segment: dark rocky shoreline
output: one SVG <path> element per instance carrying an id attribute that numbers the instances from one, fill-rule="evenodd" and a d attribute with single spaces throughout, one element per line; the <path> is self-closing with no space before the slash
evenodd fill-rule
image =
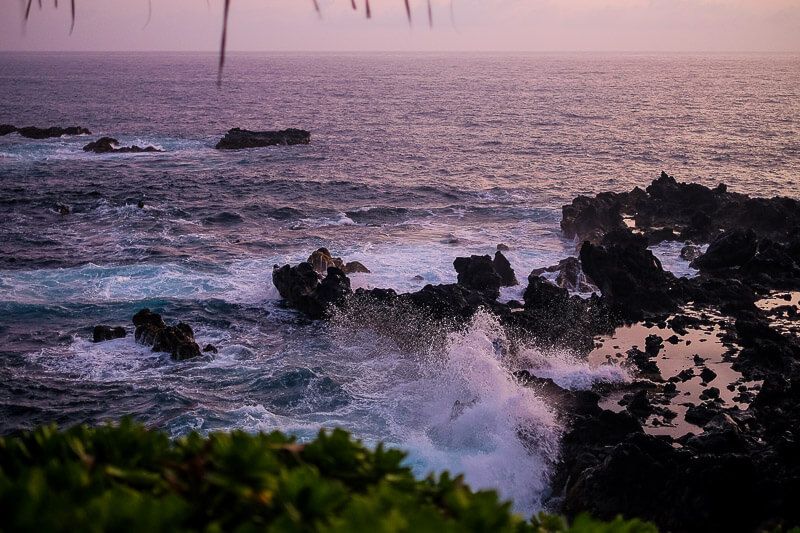
<path id="1" fill-rule="evenodd" d="M 712 189 L 696 184 L 683 184 L 664 173 L 646 189 L 577 198 L 563 209 L 562 230 L 580 241 L 579 259 L 583 274 L 601 293 L 583 299 L 531 272 L 523 302 L 497 303 L 498 287 L 516 278 L 503 255 L 456 258 L 457 284 L 426 286 L 415 293 L 398 294 L 392 289 L 353 290 L 343 269 L 331 265 L 323 277 L 309 263 L 276 267 L 272 278 L 286 304 L 316 318 L 327 318 L 337 309 L 357 308 L 360 303 L 388 307 L 407 306 L 438 320 L 461 324 L 481 308 L 491 311 L 511 330 L 523 332 L 542 346 L 566 346 L 584 355 L 592 349 L 595 337 L 628 323 L 662 323 L 675 332 L 669 343 L 704 320 L 723 329 L 733 367 L 746 379 L 764 382 L 757 391 L 740 390 L 747 409 L 725 406 L 712 382 L 717 375 L 695 357 L 704 386 L 703 403 L 689 406 L 684 417 L 698 427 L 697 434 L 653 435 L 645 431 L 643 419 L 654 412 L 676 416 L 668 407 L 678 381 L 694 377 L 694 369 L 666 380 L 651 361 L 666 340 L 653 334 L 644 344 L 647 349 L 628 351 L 629 362 L 642 373 L 625 397 L 626 408 L 618 412 L 601 409 L 602 392 L 570 392 L 529 372 L 517 375 L 522 382 L 541 388 L 568 424 L 554 478 L 550 506 L 571 516 L 583 512 L 608 520 L 618 514 L 652 520 L 667 531 L 748 530 L 800 523 L 800 511 L 795 504 L 800 493 L 800 347 L 795 334 L 775 330 L 770 315 L 755 304 L 775 291 L 800 290 L 800 203 L 788 198 L 753 198 L 728 191 L 724 184 Z M 693 279 L 679 278 L 664 270 L 647 246 L 666 240 L 688 241 L 688 246 L 710 243 L 705 253 L 693 260 L 700 273 Z M 712 318 L 700 319 L 685 312 L 687 305 L 715 311 Z M 787 305 L 782 316 L 797 316 L 796 306 Z"/>
<path id="2" fill-rule="evenodd" d="M 341 315 L 355 317 L 355 323 L 376 316 L 388 320 L 406 312 L 447 328 L 464 326 L 479 309 L 493 313 L 513 338 L 545 347 L 565 347 L 586 357 L 601 344 L 598 339 L 633 324 L 648 331 L 658 328 L 620 356 L 637 377 L 614 392 L 601 385 L 590 391 L 570 391 L 528 369 L 514 372 L 520 383 L 537 388 L 565 423 L 560 458 L 553 475 L 548 507 L 571 516 L 585 512 L 604 520 L 620 515 L 651 520 L 668 531 L 755 530 L 800 523 L 800 424 L 800 344 L 794 324 L 800 315 L 792 296 L 779 292 L 800 290 L 800 202 L 786 198 L 759 199 L 728 192 L 724 184 L 713 189 L 679 182 L 664 173 L 646 189 L 578 198 L 563 208 L 563 232 L 582 240 L 577 258 L 569 258 L 548 269 L 536 269 L 528 276 L 523 301 L 497 302 L 501 287 L 518 284 L 517 275 L 501 251 L 492 256 L 456 257 L 457 283 L 425 286 L 417 292 L 403 293 L 381 288 L 352 290 L 348 273 L 370 273 L 366 266 L 338 258 L 322 247 L 299 265 L 274 266 L 272 280 L 286 305 L 315 320 Z M 144 309 L 134 316 L 135 339 L 180 360 L 202 355 L 188 324 L 166 325 L 160 316 Z M 696 354 L 674 375 L 663 373 L 657 358 L 680 344 L 683 354 L 692 353 L 692 334 L 703 329 L 716 331 L 723 358 L 739 378 L 725 382 L 702 356 Z M 685 240 L 690 247 L 710 243 L 693 261 L 699 272 L 695 278 L 679 278 L 665 270 L 647 246 L 666 238 Z M 699 400 L 687 403 L 677 394 L 682 383 L 699 379 Z M 96 342 L 125 336 L 124 329 L 98 325 L 93 335 Z M 580 286 L 596 288 L 589 298 L 569 293 Z M 735 395 L 735 406 L 723 401 L 720 386 Z M 542 277 L 543 271 L 557 272 L 557 285 Z M 685 428 L 678 432 L 655 433 L 654 427 Z M 778 304 L 755 305 L 779 294 Z M 617 406 L 608 409 L 612 396 Z M 210 344 L 203 352 L 216 352 Z"/>

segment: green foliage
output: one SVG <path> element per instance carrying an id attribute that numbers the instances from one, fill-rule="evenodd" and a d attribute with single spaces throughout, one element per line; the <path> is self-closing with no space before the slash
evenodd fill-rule
<path id="1" fill-rule="evenodd" d="M 278 432 L 254 435 L 241 432 L 211 434 L 207 439 L 195 433 L 173 441 L 162 432 L 149 430 L 126 419 L 118 425 L 95 428 L 80 426 L 63 432 L 49 426 L 17 437 L 0 439 L 0 530 L 99 531 L 235 530 L 377 532 L 413 531 L 438 533 L 468 531 L 599 532 L 632 533 L 656 531 L 652 526 L 636 521 L 596 522 L 581 516 L 570 526 L 561 518 L 542 514 L 528 522 L 511 512 L 509 504 L 501 502 L 494 491 L 472 492 L 460 476 L 443 475 L 419 480 L 402 464 L 404 453 L 379 446 L 371 451 L 342 431 L 321 432 L 314 442 L 302 444 Z"/>

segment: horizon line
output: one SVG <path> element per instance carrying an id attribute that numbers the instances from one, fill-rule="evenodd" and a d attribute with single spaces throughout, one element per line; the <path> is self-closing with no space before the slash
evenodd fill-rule
<path id="1" fill-rule="evenodd" d="M 772 49 L 750 50 L 721 50 L 707 49 L 685 50 L 631 49 L 599 49 L 595 50 L 585 49 L 510 49 L 476 50 L 444 49 L 435 50 L 419 49 L 330 50 L 312 49 L 273 49 L 271 50 L 227 50 L 228 54 L 290 53 L 341 54 L 378 54 L 385 53 L 408 54 L 438 53 L 467 54 L 571 54 L 611 53 L 648 54 L 792 54 L 800 56 L 800 50 L 780 50 Z M 219 50 L 210 48 L 197 50 L 133 50 L 129 49 L 97 50 L 28 49 L 0 49 L 0 53 L 61 53 L 65 54 L 86 53 L 131 53 L 154 54 L 162 53 L 211 54 L 218 54 Z"/>

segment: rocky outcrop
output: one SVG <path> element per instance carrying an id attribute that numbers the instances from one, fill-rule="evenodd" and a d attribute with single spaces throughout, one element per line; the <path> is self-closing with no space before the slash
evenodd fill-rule
<path id="1" fill-rule="evenodd" d="M 87 129 L 82 127 L 56 127 L 40 128 L 31 126 L 19 128 L 12 125 L 4 124 L 0 126 L 0 135 L 6 135 L 15 132 L 19 133 L 23 137 L 34 139 L 43 139 L 59 137 L 66 135 L 88 135 L 92 133 Z"/>
<path id="2" fill-rule="evenodd" d="M 492 299 L 499 297 L 499 290 L 503 283 L 501 276 L 496 271 L 492 258 L 489 255 L 481 256 L 474 255 L 469 257 L 457 257 L 454 261 L 453 265 L 458 275 L 458 284 L 470 289 L 481 291 L 488 295 Z"/>
<path id="3" fill-rule="evenodd" d="M 469 257 L 457 257 L 453 264 L 458 276 L 458 284 L 470 289 L 483 292 L 492 299 L 496 299 L 499 295 L 499 289 L 503 286 L 512 286 L 518 284 L 514 271 L 509 262 L 501 252 L 496 251 L 494 259 L 490 255 L 481 256 L 473 255 Z"/>
<path id="4" fill-rule="evenodd" d="M 124 327 L 118 326 L 114 327 L 105 325 L 96 325 L 93 330 L 93 341 L 94 343 L 125 337 L 127 333 Z"/>
<path id="5" fill-rule="evenodd" d="M 752 229 L 759 238 L 767 237 L 783 241 L 800 223 L 800 202 L 786 197 L 764 198 L 751 198 L 746 195 L 730 192 L 724 183 L 712 189 L 696 183 L 680 183 L 663 171 L 644 191 L 638 187 L 627 193 L 599 193 L 594 197 L 580 196 L 562 208 L 562 229 L 566 237 L 597 243 L 607 234 L 615 230 L 624 228 L 626 219 L 652 244 L 666 240 L 691 240 L 695 242 L 709 242 L 721 233 L 741 229 Z"/>
<path id="6" fill-rule="evenodd" d="M 135 328 L 135 340 L 142 344 L 152 346 L 153 351 L 170 353 L 173 359 L 178 360 L 189 359 L 200 355 L 200 349 L 194 338 L 193 329 L 187 324 L 180 322 L 174 326 L 167 326 L 159 314 L 151 312 L 150 309 L 144 308 L 137 312 L 133 317 L 133 321 Z"/>
<path id="7" fill-rule="evenodd" d="M 680 314 L 666 321 L 667 314 L 683 304 L 708 305 L 728 316 L 713 322 L 725 331 L 723 343 L 736 342 L 742 350 L 727 353 L 743 380 L 765 380 L 746 411 L 723 405 L 720 378 L 699 356 L 693 357 L 695 368 L 685 368 L 666 382 L 660 380 L 655 358 L 661 358 L 666 339 L 651 334 L 645 341 L 645 351 L 630 349 L 627 354 L 651 388 L 622 396 L 627 411 L 615 414 L 583 401 L 568 411 L 569 427 L 562 441 L 562 459 L 553 478 L 554 504 L 569 516 L 585 512 L 604 519 L 623 514 L 653 521 L 666 531 L 767 530 L 800 522 L 800 512 L 794 502 L 800 484 L 800 348 L 796 336 L 785 335 L 770 325 L 768 315 L 753 305 L 759 295 L 776 288 L 794 289 L 800 285 L 800 210 L 796 201 L 786 198 L 757 199 L 730 192 L 724 185 L 713 188 L 681 183 L 664 173 L 644 191 L 579 198 L 565 212 L 570 232 L 582 221 L 581 234 L 592 236 L 581 247 L 580 262 L 616 315 L 631 320 L 651 315 L 654 323 L 666 323 L 683 335 L 690 322 L 709 320 Z M 702 427 L 702 433 L 679 437 L 645 435 L 640 422 L 654 414 L 676 416 L 662 407 L 678 390 L 675 384 L 699 378 L 704 388 L 698 403 L 687 405 L 685 420 Z M 698 248 L 686 248 L 682 255 L 701 270 L 693 280 L 677 279 L 665 271 L 645 246 L 665 238 L 711 243 L 706 253 L 697 258 Z M 559 295 L 541 283 L 529 288 L 535 300 L 558 300 Z M 752 396 L 752 387 L 728 383 L 728 389 L 738 388 L 741 402 Z M 618 209 L 622 219 L 636 221 L 633 231 L 619 226 Z"/>
<path id="8" fill-rule="evenodd" d="M 580 242 L 586 241 L 597 242 L 606 234 L 613 230 L 626 228 L 622 213 L 627 208 L 627 196 L 615 193 L 603 192 L 594 197 L 582 196 L 576 197 L 570 205 L 563 206 L 562 213 L 561 227 L 564 234 L 567 238 L 575 238 Z"/>
<path id="9" fill-rule="evenodd" d="M 343 305 L 347 296 L 351 294 L 350 281 L 342 270 L 336 267 L 328 267 L 326 275 L 321 281 L 312 264 L 308 262 L 303 262 L 295 266 L 285 265 L 281 267 L 275 266 L 272 275 L 272 280 L 279 293 L 288 306 L 298 310 L 316 319 L 329 317 L 333 306 Z"/>
<path id="10" fill-rule="evenodd" d="M 305 130 L 291 128 L 277 131 L 250 131 L 237 128 L 233 128 L 227 132 L 223 138 L 216 145 L 216 149 L 239 149 L 263 147 L 278 145 L 285 145 L 308 144 L 310 140 L 311 133 Z"/>
<path id="11" fill-rule="evenodd" d="M 794 503 L 800 476 L 800 456 L 797 442 L 800 435 L 800 381 L 793 372 L 788 379 L 776 373 L 768 376 L 761 390 L 747 411 L 722 407 L 713 399 L 688 408 L 686 419 L 703 427 L 702 434 L 679 437 L 645 435 L 637 417 L 646 415 L 654 408 L 643 390 L 627 398 L 627 410 L 632 414 L 607 412 L 588 401 L 575 404 L 568 413 L 571 425 L 562 440 L 562 457 L 553 479 L 554 497 L 560 504 L 561 511 L 571 516 L 582 513 L 609 519 L 620 514 L 653 521 L 666 531 L 707 531 L 711 529 L 754 531 L 797 523 L 800 513 Z M 735 505 L 738 511 L 732 515 L 730 505 Z M 706 380 L 716 377 L 706 372 Z"/>
<path id="12" fill-rule="evenodd" d="M 659 260 L 644 246 L 647 243 L 603 246 L 585 242 L 580 251 L 580 259 L 583 269 L 597 286 L 608 303 L 624 318 L 630 320 L 640 320 L 648 313 L 661 313 L 675 310 L 682 298 L 682 282 L 664 270 Z"/>
<path id="13" fill-rule="evenodd" d="M 736 230 L 721 235 L 710 244 L 706 252 L 693 261 L 693 266 L 702 270 L 710 270 L 739 267 L 745 264 L 755 256 L 758 246 L 758 239 L 752 228 L 747 230 Z"/>
<path id="14" fill-rule="evenodd" d="M 164 151 L 153 146 L 141 147 L 135 145 L 127 147 L 119 147 L 119 141 L 110 137 L 103 137 L 95 141 L 91 142 L 84 146 L 83 151 L 101 154 L 110 153 L 141 153 L 160 152 Z"/>
<path id="15" fill-rule="evenodd" d="M 568 291 L 549 282 L 534 271 L 528 278 L 528 285 L 523 295 L 524 305 L 522 311 L 512 313 L 506 321 L 521 331 L 533 336 L 538 343 L 551 346 L 566 346 L 580 352 L 588 352 L 593 346 L 593 339 L 597 334 L 609 332 L 615 323 L 605 302 L 595 294 L 589 298 L 582 298 L 578 296 L 570 296 Z"/>
<path id="16" fill-rule="evenodd" d="M 493 264 L 495 271 L 500 277 L 502 286 L 511 287 L 519 284 L 514 271 L 510 263 L 500 250 L 497 250 L 494 255 Z"/>
<path id="17" fill-rule="evenodd" d="M 333 257 L 327 248 L 322 247 L 312 253 L 307 260 L 312 266 L 315 271 L 321 276 L 327 275 L 328 268 L 334 267 L 339 269 L 346 274 L 361 273 L 371 273 L 368 268 L 358 261 L 346 262 L 341 257 Z"/>

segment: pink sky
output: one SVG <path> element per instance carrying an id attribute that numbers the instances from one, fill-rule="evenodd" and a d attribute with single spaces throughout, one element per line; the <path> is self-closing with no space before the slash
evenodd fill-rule
<path id="1" fill-rule="evenodd" d="M 455 25 L 450 21 L 450 0 L 433 0 L 434 28 L 429 30 L 424 0 L 412 0 L 415 16 L 413 29 L 407 26 L 402 0 L 371 0 L 373 19 L 366 22 L 362 12 L 352 13 L 349 0 L 319 0 L 323 15 L 321 19 L 314 13 L 312 0 L 232 0 L 230 50 L 318 50 L 341 51 L 421 50 L 616 51 L 800 51 L 800 0 L 453 0 Z M 44 0 L 45 8 L 39 12 L 35 0 L 31 19 L 23 32 L 22 16 L 25 0 L 0 0 L 0 50 L 142 50 L 214 50 L 218 49 L 223 0 L 153 0 L 152 20 L 146 28 L 148 0 L 77 0 L 78 17 L 74 34 L 70 38 L 68 0 L 62 0 L 60 10 L 53 9 L 53 0 Z"/>

